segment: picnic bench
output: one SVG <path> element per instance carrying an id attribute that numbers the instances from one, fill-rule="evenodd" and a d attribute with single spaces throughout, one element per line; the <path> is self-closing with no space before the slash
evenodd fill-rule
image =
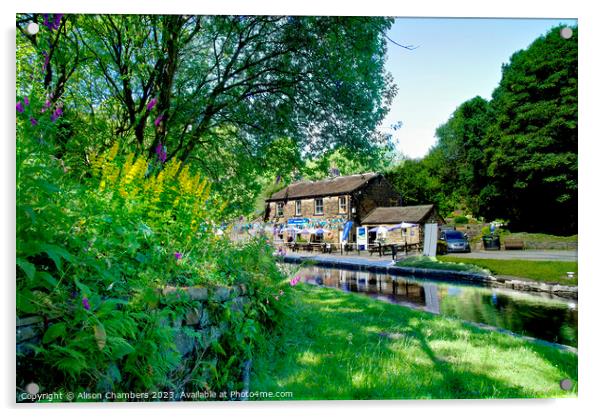
<path id="1" fill-rule="evenodd" d="M 525 245 L 523 240 L 521 239 L 509 238 L 504 240 L 504 246 L 505 250 L 521 250 L 525 249 Z"/>

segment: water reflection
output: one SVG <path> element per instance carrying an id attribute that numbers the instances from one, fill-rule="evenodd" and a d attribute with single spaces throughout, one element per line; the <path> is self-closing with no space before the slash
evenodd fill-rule
<path id="1" fill-rule="evenodd" d="M 577 346 L 577 301 L 559 298 L 549 294 L 539 293 L 528 293 L 509 290 L 415 279 L 368 272 L 315 267 L 301 269 L 299 274 L 307 283 L 336 288 L 346 291 L 363 293 L 380 300 L 478 323 L 482 323 L 510 330 L 516 333 L 535 337 L 553 342 Z"/>

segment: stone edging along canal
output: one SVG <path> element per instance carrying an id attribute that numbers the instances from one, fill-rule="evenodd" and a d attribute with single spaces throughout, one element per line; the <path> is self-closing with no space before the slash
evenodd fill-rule
<path id="1" fill-rule="evenodd" d="M 285 263 L 301 263 L 308 261 L 313 265 L 329 267 L 335 267 L 353 270 L 384 273 L 392 275 L 410 276 L 449 281 L 456 280 L 482 284 L 487 286 L 507 288 L 522 291 L 550 293 L 559 296 L 574 299 L 578 299 L 578 287 L 556 284 L 499 277 L 463 271 L 444 270 L 384 265 L 356 259 L 324 258 L 317 256 L 302 256 L 286 255 L 279 258 Z"/>

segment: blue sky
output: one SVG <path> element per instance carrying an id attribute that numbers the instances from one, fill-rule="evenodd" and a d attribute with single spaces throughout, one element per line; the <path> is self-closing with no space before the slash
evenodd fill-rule
<path id="1" fill-rule="evenodd" d="M 507 63 L 514 52 L 525 48 L 539 36 L 558 24 L 576 24 L 577 20 L 555 19 L 456 19 L 434 18 L 398 18 L 387 35 L 399 44 L 420 46 L 411 52 L 389 42 L 387 68 L 392 74 L 399 90 L 383 126 L 387 127 L 401 120 L 404 125 L 396 131 L 384 130 L 393 134 L 399 152 L 413 158 L 424 156 L 435 142 L 435 129 L 446 121 L 454 110 L 463 102 L 478 95 L 488 99 L 500 80 L 502 63 Z"/>

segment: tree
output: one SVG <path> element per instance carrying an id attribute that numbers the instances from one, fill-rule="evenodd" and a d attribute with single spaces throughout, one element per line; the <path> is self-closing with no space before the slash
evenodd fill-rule
<path id="1" fill-rule="evenodd" d="M 389 180 L 403 194 L 405 204 L 436 203 L 443 213 L 456 208 L 468 208 L 473 214 L 491 219 L 502 218 L 510 221 L 509 226 L 515 230 L 544 232 L 560 234 L 574 234 L 577 230 L 577 29 L 573 27 L 573 36 L 569 39 L 562 38 L 559 26 L 537 39 L 527 49 L 516 52 L 502 69 L 502 77 L 489 102 L 478 96 L 461 104 L 446 122 L 437 129 L 438 142 L 422 160 L 408 160 L 388 173 Z"/>
<path id="2" fill-rule="evenodd" d="M 487 167 L 485 159 L 485 149 L 488 145 L 486 134 L 491 124 L 492 115 L 488 101 L 478 96 L 461 104 L 454 112 L 448 121 L 436 130 L 438 141 L 436 147 L 441 154 L 442 162 L 436 170 L 438 175 L 442 178 L 444 191 L 449 195 L 455 194 L 460 201 L 471 211 L 477 214 L 480 210 L 479 201 L 477 197 L 482 189 L 487 185 Z"/>
<path id="3" fill-rule="evenodd" d="M 527 49 L 515 53 L 508 64 L 503 66 L 502 79 L 499 86 L 494 92 L 490 103 L 495 119 L 488 133 L 489 148 L 486 152 L 490 184 L 482 190 L 479 197 L 484 215 L 492 218 L 497 217 L 510 218 L 512 227 L 527 231 L 544 231 L 561 234 L 577 233 L 577 47 L 578 30 L 574 26 L 572 38 L 566 39 L 560 36 L 560 26 L 534 41 Z"/>
<path id="4" fill-rule="evenodd" d="M 290 154 L 312 159 L 341 148 L 353 156 L 375 156 L 390 138 L 374 132 L 387 112 L 396 89 L 384 67 L 386 48 L 385 34 L 393 19 L 352 17 L 205 16 L 68 15 L 62 18 L 62 36 L 69 39 L 70 49 L 79 51 L 79 59 L 73 60 L 74 54 L 58 53 L 68 42 L 58 42 L 50 62 L 59 69 L 67 62 L 70 75 L 63 99 L 70 111 L 70 139 L 81 160 L 110 146 L 117 139 L 123 146 L 156 159 L 155 152 L 165 161 L 174 158 L 192 162 L 213 180 L 231 184 L 254 180 L 243 175 L 271 175 L 266 150 L 275 147 L 283 137 L 290 140 L 296 151 Z M 41 20 L 41 15 L 18 15 L 17 24 L 22 29 L 28 22 Z M 38 36 L 47 37 L 49 31 L 43 26 Z M 39 43 L 32 42 L 37 54 L 41 53 Z M 236 153 L 236 162 L 223 156 Z M 224 132 L 228 132 L 227 144 L 223 143 Z"/>

